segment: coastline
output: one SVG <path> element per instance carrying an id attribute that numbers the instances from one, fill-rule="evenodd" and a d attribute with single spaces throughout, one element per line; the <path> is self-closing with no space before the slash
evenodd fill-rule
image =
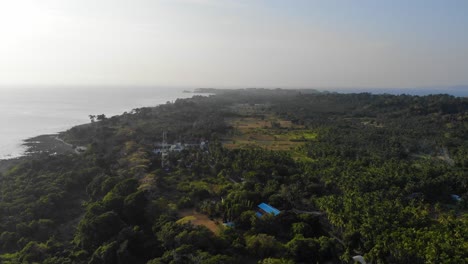
<path id="1" fill-rule="evenodd" d="M 32 156 L 41 154 L 54 155 L 63 154 L 76 153 L 72 145 L 63 141 L 63 140 L 58 137 L 59 134 L 47 134 L 45 135 L 41 135 L 24 140 L 23 144 L 27 149 L 25 152 L 25 156 Z"/>
<path id="2" fill-rule="evenodd" d="M 188 91 L 186 87 L 170 87 L 144 86 L 70 86 L 64 85 L 49 87 L 31 86 L 23 89 L 5 88 L 5 93 L 0 99 L 0 107 L 3 111 L 0 115 L 0 121 L 3 125 L 0 129 L 0 160 L 18 158 L 24 155 L 28 148 L 23 145 L 25 139 L 41 135 L 56 134 L 81 124 L 89 123 L 89 115 L 95 115 L 104 114 L 108 117 L 122 114 L 136 108 L 151 107 L 171 102 L 179 98 L 191 98 L 196 93 L 183 93 L 184 89 Z M 110 101 L 109 92 L 113 93 Z"/>
<path id="3" fill-rule="evenodd" d="M 22 145 L 26 148 L 21 156 L 15 156 L 10 158 L 0 159 L 0 174 L 5 173 L 14 166 L 32 159 L 45 155 L 79 154 L 86 150 L 86 147 L 80 146 L 76 146 L 66 142 L 59 137 L 62 132 L 47 134 L 42 134 L 28 138 L 22 140 Z M 190 96 L 182 96 L 179 94 L 175 99 L 181 98 L 182 99 L 189 98 L 196 95 L 208 96 L 210 92 L 202 91 L 192 91 L 184 90 L 181 94 L 190 94 Z M 86 123 L 81 123 L 71 127 L 85 125 Z M 162 100 L 161 102 L 155 105 L 155 106 L 163 104 Z M 165 98 L 164 101 L 168 101 Z"/>
<path id="4" fill-rule="evenodd" d="M 0 173 L 5 173 L 12 167 L 20 163 L 30 159 L 44 154 L 49 155 L 71 154 L 77 152 L 73 145 L 66 142 L 59 138 L 59 134 L 47 134 L 45 135 L 41 135 L 30 138 L 23 141 L 23 145 L 27 148 L 23 156 L 10 159 L 4 159 L 0 160 Z"/>

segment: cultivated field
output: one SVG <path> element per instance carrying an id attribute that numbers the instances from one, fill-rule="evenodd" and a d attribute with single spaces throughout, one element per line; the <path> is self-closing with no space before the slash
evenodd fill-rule
<path id="1" fill-rule="evenodd" d="M 317 137 L 317 133 L 307 129 L 303 126 L 294 124 L 289 120 L 285 120 L 272 116 L 262 116 L 252 115 L 250 116 L 231 118 L 224 120 L 233 128 L 230 132 L 223 140 L 224 146 L 231 149 L 235 149 L 250 146 L 256 146 L 271 150 L 292 150 L 308 141 L 314 141 Z"/>

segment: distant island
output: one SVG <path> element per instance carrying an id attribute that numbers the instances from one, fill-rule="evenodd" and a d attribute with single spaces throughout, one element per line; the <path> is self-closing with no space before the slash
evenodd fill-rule
<path id="1" fill-rule="evenodd" d="M 181 99 L 154 107 L 136 108 L 118 116 L 93 118 L 90 123 L 74 127 L 57 135 L 44 135 L 27 141 L 31 155 L 12 161 L 0 161 L 0 263 L 317 263 L 350 263 L 358 259 L 371 263 L 466 263 L 466 242 L 468 238 L 468 190 L 466 183 L 468 152 L 468 98 L 440 94 L 423 96 L 358 93 L 343 94 L 306 89 L 231 89 L 197 88 L 193 93 L 210 95 Z"/>

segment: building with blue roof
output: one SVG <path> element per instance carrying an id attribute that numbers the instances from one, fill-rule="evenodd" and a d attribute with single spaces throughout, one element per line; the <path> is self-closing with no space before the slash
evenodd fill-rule
<path id="1" fill-rule="evenodd" d="M 230 222 L 226 222 L 222 224 L 227 227 L 234 228 L 235 227 L 235 223 L 232 221 L 228 221 Z"/>
<path id="2" fill-rule="evenodd" d="M 457 202 L 461 202 L 462 200 L 462 199 L 459 195 L 453 194 L 451 194 L 451 198 L 455 201 Z"/>
<path id="3" fill-rule="evenodd" d="M 275 216 L 279 214 L 280 212 L 281 211 L 277 209 L 270 205 L 265 203 L 262 203 L 258 205 L 259 211 L 256 212 L 257 217 L 261 217 L 266 214 L 272 214 Z"/>

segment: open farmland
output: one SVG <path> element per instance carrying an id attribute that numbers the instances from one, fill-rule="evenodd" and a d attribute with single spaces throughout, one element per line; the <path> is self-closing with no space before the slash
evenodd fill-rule
<path id="1" fill-rule="evenodd" d="M 250 109 L 246 110 L 239 105 L 236 110 L 243 115 L 239 117 L 226 118 L 225 121 L 232 129 L 228 135 L 223 140 L 223 145 L 230 149 L 237 149 L 249 146 L 257 146 L 269 150 L 282 151 L 293 150 L 302 145 L 304 142 L 316 140 L 317 136 L 316 132 L 307 129 L 302 125 L 293 124 L 291 121 L 278 118 L 273 115 L 263 115 Z"/>

